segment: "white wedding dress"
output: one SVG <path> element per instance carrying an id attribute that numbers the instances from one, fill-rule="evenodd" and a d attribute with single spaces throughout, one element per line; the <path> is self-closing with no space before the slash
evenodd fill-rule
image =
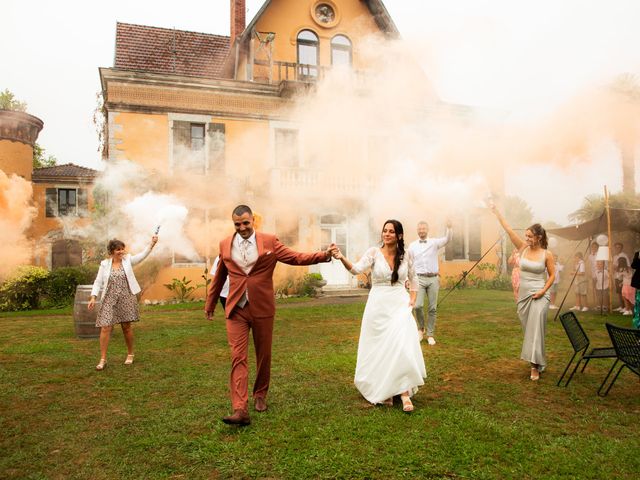
<path id="1" fill-rule="evenodd" d="M 372 246 L 352 268 L 351 273 L 355 275 L 371 269 L 371 278 L 372 286 L 363 315 L 358 350 L 354 384 L 365 399 L 374 404 L 383 402 L 391 397 L 408 391 L 413 395 L 424 382 L 426 371 L 417 328 L 409 303 L 410 297 L 404 286 L 407 278 L 410 282 L 411 290 L 417 290 L 418 282 L 413 266 L 413 259 L 408 250 L 398 270 L 399 278 L 397 283 L 391 284 L 392 271 L 379 248 Z"/>

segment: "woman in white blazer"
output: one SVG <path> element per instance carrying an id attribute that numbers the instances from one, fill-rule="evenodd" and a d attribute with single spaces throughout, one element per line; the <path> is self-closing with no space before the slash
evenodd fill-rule
<path id="1" fill-rule="evenodd" d="M 124 365 L 132 365 L 134 357 L 132 322 L 139 321 L 138 300 L 136 296 L 141 290 L 133 271 L 133 265 L 142 262 L 149 254 L 158 240 L 158 236 L 153 236 L 149 245 L 139 254 L 133 255 L 125 253 L 125 244 L 121 241 L 116 239 L 110 240 L 107 247 L 110 257 L 102 261 L 91 292 L 91 296 L 88 306 L 89 310 L 94 309 L 96 299 L 100 293 L 101 302 L 96 321 L 96 326 L 101 328 L 100 337 L 101 358 L 95 370 L 103 370 L 107 364 L 106 360 L 108 345 L 114 324 L 120 324 L 124 335 L 128 353 Z"/>

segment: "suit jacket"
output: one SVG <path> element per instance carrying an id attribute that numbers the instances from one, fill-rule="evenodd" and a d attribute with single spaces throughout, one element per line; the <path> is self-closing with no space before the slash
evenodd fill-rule
<path id="1" fill-rule="evenodd" d="M 205 307 L 205 312 L 213 312 L 223 286 L 228 275 L 230 280 L 228 297 L 226 301 L 225 316 L 229 318 L 233 309 L 242 297 L 244 292 L 248 291 L 250 314 L 255 318 L 275 316 L 275 301 L 272 275 L 278 261 L 291 265 L 309 265 L 329 261 L 325 252 L 305 253 L 295 252 L 281 243 L 275 235 L 260 232 L 256 232 L 256 244 L 258 252 L 258 259 L 249 274 L 245 274 L 244 270 L 232 260 L 231 251 L 235 234 L 225 239 L 220 242 L 220 260 L 212 282 L 209 287 Z"/>
<path id="2" fill-rule="evenodd" d="M 135 295 L 141 291 L 141 289 L 135 277 L 132 266 L 142 261 L 148 256 L 151 251 L 151 247 L 147 246 L 144 251 L 136 255 L 126 254 L 122 260 L 122 267 L 125 273 L 131 293 Z M 112 265 L 112 259 L 110 258 L 101 261 L 98 273 L 95 280 L 92 288 L 91 295 L 97 297 L 100 291 L 102 291 L 100 298 L 103 299 L 106 292 Z"/>

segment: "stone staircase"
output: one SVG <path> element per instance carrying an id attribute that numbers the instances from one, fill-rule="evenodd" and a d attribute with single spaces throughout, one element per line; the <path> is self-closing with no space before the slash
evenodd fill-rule
<path id="1" fill-rule="evenodd" d="M 360 297 L 366 297 L 369 293 L 369 289 L 359 288 L 353 288 L 349 286 L 323 286 L 322 289 L 322 293 L 324 297 L 339 297 L 343 298 Z"/>

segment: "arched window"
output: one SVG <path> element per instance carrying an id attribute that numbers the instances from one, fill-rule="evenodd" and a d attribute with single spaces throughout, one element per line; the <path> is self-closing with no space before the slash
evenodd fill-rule
<path id="1" fill-rule="evenodd" d="M 331 60 L 333 66 L 351 66 L 352 62 L 352 45 L 350 40 L 345 35 L 335 35 L 331 41 Z"/>
<path id="2" fill-rule="evenodd" d="M 317 78 L 318 74 L 319 48 L 319 43 L 318 36 L 313 32 L 309 30 L 303 30 L 297 35 L 298 78 L 302 79 L 309 78 Z"/>

